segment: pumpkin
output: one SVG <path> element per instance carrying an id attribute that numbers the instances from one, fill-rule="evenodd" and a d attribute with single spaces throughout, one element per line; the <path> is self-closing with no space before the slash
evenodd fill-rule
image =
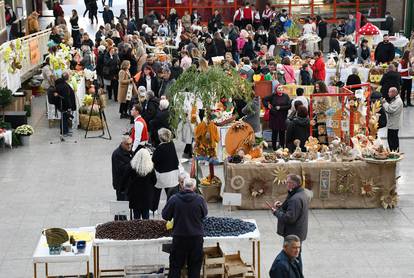
<path id="1" fill-rule="evenodd" d="M 253 158 L 251 159 L 258 158 L 262 157 L 263 151 L 261 147 L 259 146 L 252 148 L 249 153 L 249 155 Z"/>

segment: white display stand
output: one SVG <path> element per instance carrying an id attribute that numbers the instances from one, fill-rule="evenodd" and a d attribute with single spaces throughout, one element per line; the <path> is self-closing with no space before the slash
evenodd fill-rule
<path id="1" fill-rule="evenodd" d="M 86 268 L 88 275 L 90 269 L 89 265 L 91 258 L 92 254 L 93 242 L 93 236 L 91 241 L 86 243 L 86 247 L 83 253 L 76 253 L 76 246 L 74 252 L 67 252 L 63 251 L 58 255 L 49 255 L 49 248 L 47 244 L 46 237 L 42 234 L 39 240 L 33 256 L 34 274 L 34 278 L 37 278 L 37 264 L 44 263 L 45 267 L 46 277 L 49 277 L 48 270 L 48 263 L 86 263 Z M 82 227 L 80 228 L 72 228 L 64 229 L 69 232 L 71 231 L 78 232 L 89 232 L 95 234 L 95 227 Z"/>
<path id="2" fill-rule="evenodd" d="M 113 247 L 132 246 L 136 246 L 151 245 L 155 244 L 159 245 L 172 243 L 172 237 L 162 237 L 164 238 L 153 239 L 131 240 L 123 240 L 101 239 L 94 239 L 93 243 L 94 247 L 94 268 L 95 277 L 100 277 L 100 271 L 107 273 L 111 270 L 101 270 L 99 260 L 99 249 L 102 247 Z M 256 229 L 252 232 L 237 236 L 215 237 L 204 237 L 204 243 L 213 243 L 231 241 L 247 241 L 252 242 L 253 266 L 257 273 L 257 277 L 260 278 L 260 232 L 257 225 L 256 221 L 253 219 L 243 219 L 243 221 L 250 222 L 256 225 Z"/>

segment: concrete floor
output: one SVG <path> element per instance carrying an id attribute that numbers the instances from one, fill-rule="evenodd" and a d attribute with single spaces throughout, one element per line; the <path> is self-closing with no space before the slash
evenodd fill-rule
<path id="1" fill-rule="evenodd" d="M 73 139 L 78 140 L 77 144 L 65 143 L 52 145 L 48 142 L 58 140 L 58 128 L 49 128 L 45 112 L 45 97 L 41 97 L 33 99 L 33 115 L 29 120 L 36 130 L 31 139 L 31 145 L 10 150 L 0 150 L 0 236 L 0 277 L 33 277 L 31 258 L 42 229 L 52 227 L 68 227 L 91 226 L 113 219 L 109 211 L 109 201 L 114 199 L 111 176 L 111 153 L 117 147 L 121 134 L 130 127 L 126 120 L 120 120 L 117 113 L 118 105 L 111 102 L 106 111 L 113 141 L 98 139 L 83 139 L 84 131 L 75 131 Z M 414 160 L 410 155 L 414 148 L 413 136 L 414 132 L 410 119 L 414 116 L 414 109 L 410 108 L 404 111 L 405 120 L 401 134 L 401 150 L 407 154 L 399 167 L 400 180 L 398 186 L 400 197 L 398 208 L 391 210 L 376 209 L 356 210 L 311 210 L 309 218 L 309 235 L 303 246 L 304 277 L 326 278 L 339 277 L 414 277 L 414 247 L 412 243 L 414 239 L 414 190 L 410 181 L 409 174 L 414 164 Z M 255 218 L 262 234 L 262 277 L 268 277 L 268 272 L 274 258 L 281 248 L 282 240 L 276 233 L 276 220 L 268 211 L 237 211 L 229 212 L 217 204 L 209 204 L 209 214 L 218 216 L 223 215 L 241 218 Z M 159 247 L 102 248 L 101 267 L 122 267 L 127 264 L 168 264 L 168 258 Z M 250 244 L 242 243 L 223 244 L 224 251 L 229 254 L 240 250 L 246 261 L 251 261 Z M 49 268 L 51 274 L 62 274 L 73 273 L 85 267 L 80 265 L 53 265 Z M 95 29 L 84 20 L 80 24 L 90 32 Z M 177 151 L 181 154 L 184 146 L 177 142 Z M 78 1 L 81 7 L 78 12 L 83 12 L 83 1 Z M 39 275 L 44 275 L 44 269 L 40 266 Z M 65 11 L 74 7 L 67 5 Z M 218 167 L 216 172 L 221 173 L 222 169 Z"/>
<path id="2" fill-rule="evenodd" d="M 30 146 L 1 150 L 0 155 L 0 216 L 1 214 L 0 233 L 4 239 L 0 241 L 0 277 L 28 277 L 32 276 L 31 256 L 43 228 L 91 226 L 111 220 L 108 201 L 115 199 L 111 183 L 111 153 L 117 147 L 121 134 L 130 126 L 126 120 L 120 120 L 117 113 L 118 107 L 117 103 L 111 103 L 106 112 L 113 140 L 109 141 L 100 139 L 83 139 L 84 131 L 75 131 L 73 139 L 79 140 L 77 144 L 65 143 L 52 145 L 48 142 L 58 139 L 58 129 L 48 127 L 44 106 L 45 97 L 38 97 L 33 100 L 33 116 L 29 119 L 35 130 Z M 304 271 L 306 277 L 390 277 L 414 277 L 414 266 L 412 262 L 414 255 L 414 208 L 412 183 L 408 179 L 413 162 L 410 154 L 414 147 L 414 142 L 409 139 L 401 139 L 402 150 L 408 155 L 400 164 L 399 173 L 402 177 L 399 181 L 400 202 L 398 208 L 391 210 L 376 209 L 356 210 L 311 210 L 309 220 L 309 235 L 303 246 Z M 281 238 L 275 234 L 276 219 L 268 211 L 237 211 L 229 212 L 217 204 L 209 204 L 209 215 L 223 215 L 242 218 L 253 218 L 257 220 L 262 236 L 262 269 L 263 277 L 267 277 L 268 271 L 275 256 L 281 247 Z M 102 267 L 121 267 L 129 263 L 141 264 L 168 263 L 168 257 L 162 253 L 159 247 L 102 249 Z M 251 253 L 249 243 L 224 244 L 224 252 L 231 253 L 240 250 L 247 261 L 251 261 Z M 65 265 L 50 266 L 51 274 L 72 273 L 82 266 Z M 406 125 L 402 136 L 411 136 L 413 129 Z M 405 118 L 409 119 L 414 109 L 405 110 Z M 180 155 L 184 146 L 177 142 L 177 150 Z M 223 169 L 219 166 L 216 172 L 221 173 Z"/>

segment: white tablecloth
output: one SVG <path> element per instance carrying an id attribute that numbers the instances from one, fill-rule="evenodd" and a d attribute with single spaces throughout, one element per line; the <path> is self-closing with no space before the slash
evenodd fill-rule
<path id="1" fill-rule="evenodd" d="M 45 236 L 41 235 L 33 256 L 33 263 L 59 263 L 82 262 L 86 262 L 91 260 L 92 254 L 92 242 L 86 242 L 86 247 L 84 252 L 79 254 L 72 252 L 66 252 L 62 251 L 59 255 L 50 255 Z M 82 227 L 78 228 L 72 228 L 64 229 L 67 231 L 85 232 L 90 232 L 95 233 L 95 227 Z"/>
<path id="2" fill-rule="evenodd" d="M 115 246 L 138 245 L 164 244 L 172 243 L 172 237 L 162 237 L 164 238 L 153 239 L 131 240 L 121 240 L 103 239 L 99 239 L 95 238 L 93 242 L 94 246 L 107 247 Z M 257 228 L 252 232 L 237 236 L 215 237 L 204 237 L 204 243 L 211 243 L 229 241 L 252 240 L 260 240 L 260 232 L 257 225 L 256 221 L 253 219 L 241 219 L 244 221 L 253 223 Z"/>
<path id="3" fill-rule="evenodd" d="M 358 69 L 358 73 L 360 77 L 362 82 L 364 83 L 368 81 L 369 69 L 363 67 L 357 66 L 351 66 L 346 68 L 342 68 L 340 74 L 340 80 L 344 83 L 346 83 L 348 76 L 352 74 L 352 68 L 356 67 Z M 329 86 L 331 83 L 331 78 L 336 76 L 336 69 L 326 68 L 326 72 L 325 83 Z M 300 79 L 300 70 L 295 70 L 295 78 L 299 85 Z"/>

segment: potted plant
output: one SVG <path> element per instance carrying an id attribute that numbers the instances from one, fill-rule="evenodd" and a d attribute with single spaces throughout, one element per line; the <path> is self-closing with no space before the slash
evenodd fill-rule
<path id="1" fill-rule="evenodd" d="M 16 128 L 15 133 L 15 134 L 19 136 L 20 141 L 22 144 L 23 145 L 30 145 L 30 136 L 33 135 L 34 131 L 33 127 L 29 125 L 25 124 L 27 125 L 22 125 Z"/>
<path id="2" fill-rule="evenodd" d="M 301 29 L 297 22 L 294 20 L 293 20 L 291 25 L 286 31 L 289 38 L 292 42 L 297 42 L 299 37 L 301 36 Z"/>
<path id="3" fill-rule="evenodd" d="M 173 129 L 177 131 L 178 123 L 187 116 L 184 105 L 188 97 L 193 99 L 191 105 L 194 105 L 196 101 L 201 101 L 205 110 L 205 120 L 196 127 L 195 134 L 196 139 L 195 154 L 199 159 L 204 159 L 209 161 L 209 175 L 202 180 L 201 184 L 201 188 L 209 186 L 213 188 L 214 185 L 218 185 L 222 182 L 214 173 L 214 166 L 217 162 L 216 152 L 213 150 L 218 141 L 218 129 L 211 120 L 212 116 L 211 108 L 223 98 L 230 99 L 243 99 L 247 101 L 251 100 L 253 93 L 252 84 L 244 79 L 234 70 L 225 70 L 218 66 L 214 66 L 203 72 L 200 72 L 193 66 L 184 72 L 170 88 L 169 97 L 170 95 L 170 123 Z M 220 187 L 216 186 L 219 192 Z M 204 142 L 198 144 L 197 141 Z M 198 147 L 203 145 L 204 148 Z"/>
<path id="4" fill-rule="evenodd" d="M 3 122 L 5 121 L 4 117 L 5 111 L 5 107 L 12 103 L 12 91 L 6 87 L 2 87 L 1 89 L 0 87 L 0 107 L 2 108 L 2 112 Z"/>

